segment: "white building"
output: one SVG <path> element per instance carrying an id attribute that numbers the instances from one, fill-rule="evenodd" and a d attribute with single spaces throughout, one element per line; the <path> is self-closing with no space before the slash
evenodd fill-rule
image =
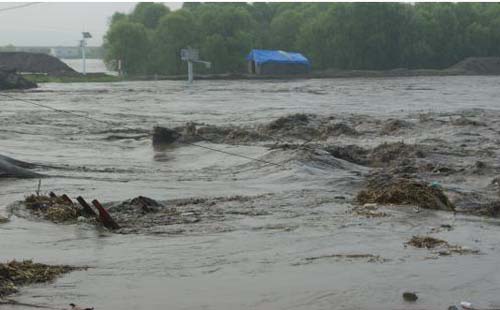
<path id="1" fill-rule="evenodd" d="M 54 56 L 55 57 L 63 59 L 70 58 L 79 58 L 81 55 L 80 48 L 78 47 L 52 47 L 50 50 L 50 55 Z"/>

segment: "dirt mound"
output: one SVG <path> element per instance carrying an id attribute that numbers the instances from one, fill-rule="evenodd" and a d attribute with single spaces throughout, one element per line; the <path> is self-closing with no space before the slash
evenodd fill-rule
<path id="1" fill-rule="evenodd" d="M 30 73 L 44 73 L 53 76 L 71 76 L 80 75 L 76 71 L 57 58 L 46 54 L 38 53 L 16 52 L 0 52 L 0 67 L 10 70 L 16 70 L 17 72 Z"/>
<path id="2" fill-rule="evenodd" d="M 381 175 L 373 178 L 367 184 L 366 189 L 359 192 L 357 196 L 357 201 L 362 204 L 371 203 L 406 205 L 413 205 L 428 209 L 433 209 L 451 211 L 455 210 L 454 205 L 450 202 L 448 198 L 439 187 L 432 186 L 419 181 L 401 178 L 394 178 L 390 176 Z"/>
<path id="3" fill-rule="evenodd" d="M 14 69 L 4 68 L 0 67 L 0 90 L 19 89 L 25 89 L 36 88 L 37 84 L 27 80 L 21 76 L 17 74 Z"/>
<path id="4" fill-rule="evenodd" d="M 490 74 L 493 75 L 500 74 L 500 57 L 469 57 L 456 64 L 449 68 L 449 70 L 465 72 L 464 73 L 468 74 L 477 74 L 486 75 Z"/>
<path id="5" fill-rule="evenodd" d="M 0 264 L 0 298 L 16 293 L 18 290 L 17 286 L 26 285 L 37 283 L 49 282 L 54 280 L 61 275 L 76 270 L 83 269 L 65 265 L 58 265 L 52 266 L 38 263 L 34 263 L 30 260 L 19 262 L 14 260 L 10 262 Z"/>

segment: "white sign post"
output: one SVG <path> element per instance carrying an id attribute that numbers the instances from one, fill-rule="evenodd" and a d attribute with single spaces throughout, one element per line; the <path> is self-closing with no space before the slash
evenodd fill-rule
<path id="1" fill-rule="evenodd" d="M 185 49 L 182 49 L 180 55 L 182 60 L 187 62 L 188 68 L 188 83 L 192 83 L 194 79 L 193 64 L 194 63 L 204 63 L 208 69 L 209 68 L 210 68 L 211 64 L 210 62 L 204 61 L 199 60 L 199 52 L 197 49 L 193 49 L 189 47 Z"/>

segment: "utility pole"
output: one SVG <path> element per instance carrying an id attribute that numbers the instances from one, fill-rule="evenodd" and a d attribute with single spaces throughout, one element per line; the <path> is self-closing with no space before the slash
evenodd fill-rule
<path id="1" fill-rule="evenodd" d="M 89 32 L 82 32 L 82 37 L 83 35 L 82 41 L 81 39 L 80 44 L 82 55 L 82 71 L 83 75 L 86 75 L 86 47 L 87 43 L 86 40 L 93 37 L 91 35 Z"/>
<path id="2" fill-rule="evenodd" d="M 188 70 L 188 82 L 191 83 L 192 83 L 194 78 L 193 75 L 193 62 L 191 60 L 187 60 Z"/>

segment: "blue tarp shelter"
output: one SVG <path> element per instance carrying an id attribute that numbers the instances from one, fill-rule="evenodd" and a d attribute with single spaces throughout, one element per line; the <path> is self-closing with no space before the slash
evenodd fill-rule
<path id="1" fill-rule="evenodd" d="M 308 59 L 300 53 L 277 50 L 266 50 L 254 49 L 247 55 L 246 59 L 249 63 L 249 69 L 250 73 L 259 74 L 294 74 L 307 73 L 310 68 L 310 63 Z"/>

